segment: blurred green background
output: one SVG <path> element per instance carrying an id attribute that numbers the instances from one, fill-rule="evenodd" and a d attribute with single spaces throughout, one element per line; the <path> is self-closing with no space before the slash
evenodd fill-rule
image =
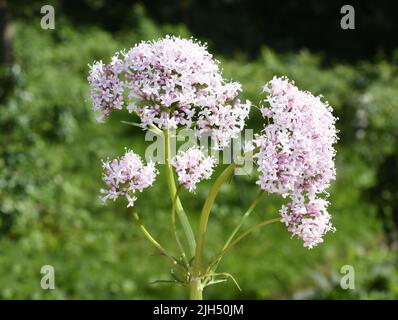
<path id="1" fill-rule="evenodd" d="M 0 73 L 0 298 L 47 299 L 99 299 L 187 298 L 186 288 L 165 284 L 149 284 L 154 280 L 170 278 L 168 261 L 157 255 L 137 229 L 123 200 L 102 207 L 98 198 L 101 181 L 101 158 L 121 156 L 126 145 L 143 155 L 145 146 L 142 132 L 119 121 L 132 118 L 128 113 L 117 112 L 104 124 L 95 123 L 88 100 L 87 72 L 89 63 L 102 58 L 105 62 L 117 50 L 130 47 L 140 40 L 155 39 L 167 34 L 196 37 L 209 43 L 209 49 L 221 61 L 224 76 L 243 83 L 244 96 L 258 105 L 261 86 L 275 75 L 285 75 L 295 80 L 298 86 L 324 96 L 334 108 L 340 132 L 337 157 L 337 179 L 330 190 L 330 209 L 337 232 L 326 236 L 324 243 L 312 250 L 303 249 L 301 241 L 292 238 L 283 225 L 273 225 L 254 233 L 227 255 L 219 269 L 233 274 L 242 288 L 242 293 L 231 283 L 208 287 L 205 298 L 289 299 L 296 298 L 357 299 L 398 299 L 397 243 L 398 205 L 398 83 L 397 2 L 383 0 L 367 4 L 355 2 L 357 30 L 343 31 L 340 27 L 340 1 L 287 1 L 283 3 L 272 1 L 149 1 L 145 2 L 88 0 L 82 1 L 0 1 L 1 60 Z M 237 177 L 222 189 L 210 221 L 206 254 L 208 259 L 217 252 L 257 193 L 254 176 Z M 164 178 L 159 178 L 153 187 L 142 194 L 137 202 L 143 222 L 163 244 L 172 250 L 168 195 Z M 209 184 L 202 183 L 194 197 L 186 192 L 182 196 L 195 228 Z M 248 225 L 276 215 L 281 203 L 279 198 L 266 197 L 252 215 Z M 56 30 L 40 29 L 40 7 L 50 3 L 55 7 Z M 40 289 L 41 265 L 54 265 L 56 290 Z M 342 265 L 352 265 L 356 271 L 355 290 L 343 290 L 340 286 Z M 260 116 L 254 109 L 247 127 L 261 128 Z"/>

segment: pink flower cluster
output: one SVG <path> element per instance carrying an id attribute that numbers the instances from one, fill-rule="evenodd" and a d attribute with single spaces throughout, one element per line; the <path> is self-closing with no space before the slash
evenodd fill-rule
<path id="1" fill-rule="evenodd" d="M 322 241 L 323 234 L 332 229 L 329 215 L 326 211 L 327 202 L 316 198 L 317 194 L 323 193 L 335 177 L 334 157 L 335 153 L 333 146 L 337 139 L 335 125 L 336 120 L 332 114 L 332 109 L 327 103 L 323 103 L 320 97 L 315 97 L 311 93 L 299 90 L 295 85 L 286 78 L 279 78 L 275 77 L 263 88 L 268 94 L 266 101 L 270 107 L 262 107 L 261 111 L 268 124 L 260 134 L 256 136 L 254 142 L 259 151 L 255 156 L 260 176 L 257 182 L 263 190 L 291 197 L 292 201 L 289 205 L 282 208 L 281 212 L 285 223 L 291 232 L 304 240 L 304 245 L 310 247 Z"/>
<path id="2" fill-rule="evenodd" d="M 90 95 L 96 120 L 99 122 L 103 122 L 104 118 L 110 115 L 113 110 L 116 109 L 121 110 L 123 105 L 123 93 L 124 91 L 123 82 L 118 78 L 121 71 L 121 63 L 118 59 L 114 58 L 110 64 L 106 65 L 100 61 L 91 66 L 90 73 L 88 79 L 90 86 Z"/>
<path id="3" fill-rule="evenodd" d="M 213 172 L 213 168 L 215 164 L 215 158 L 208 156 L 207 158 L 199 148 L 200 147 L 194 146 L 185 151 L 180 151 L 173 160 L 172 164 L 175 168 L 177 173 L 179 184 L 183 186 L 191 192 L 195 191 L 197 184 L 202 180 L 210 178 Z"/>
<path id="4" fill-rule="evenodd" d="M 120 196 L 125 196 L 128 201 L 127 207 L 132 207 L 137 198 L 134 195 L 137 190 L 141 192 L 146 188 L 152 185 L 157 174 L 157 170 L 152 162 L 150 162 L 145 166 L 139 155 L 130 150 L 129 150 L 119 159 L 115 159 L 111 161 L 103 161 L 103 167 L 104 171 L 103 176 L 103 180 L 109 188 L 99 190 L 103 195 L 101 198 L 104 204 L 108 199 L 115 200 Z"/>
<path id="5" fill-rule="evenodd" d="M 250 113 L 251 103 L 248 101 L 242 104 L 237 97 L 241 89 L 241 85 L 236 82 L 232 82 L 214 89 L 214 96 L 208 101 L 208 105 L 203 105 L 201 110 L 198 113 L 198 119 L 195 127 L 199 133 L 208 132 L 211 134 L 215 149 L 222 149 L 229 145 L 231 139 L 236 138 L 244 128 L 246 119 Z"/>
<path id="6" fill-rule="evenodd" d="M 238 97 L 241 87 L 237 82 L 225 83 L 219 70 L 218 63 L 207 50 L 206 46 L 197 41 L 168 36 L 164 38 L 153 42 L 141 42 L 127 52 L 122 52 L 115 54 L 110 65 L 103 65 L 101 61 L 96 63 L 91 67 L 89 79 L 94 110 L 101 113 L 100 119 L 109 115 L 113 109 L 120 109 L 122 105 L 122 97 L 121 92 L 127 92 L 127 110 L 138 114 L 143 126 L 155 125 L 162 129 L 173 129 L 182 126 L 198 130 L 198 134 L 209 131 L 212 135 L 216 148 L 222 148 L 228 145 L 230 139 L 235 138 L 244 127 L 245 122 L 250 110 L 250 102 L 241 103 Z"/>
<path id="7" fill-rule="evenodd" d="M 282 206 L 280 213 L 282 218 L 282 222 L 287 226 L 289 232 L 301 238 L 304 242 L 304 247 L 312 248 L 318 244 L 323 242 L 323 235 L 329 231 L 333 231 L 336 229 L 332 226 L 330 214 L 327 211 L 328 202 L 323 199 L 315 198 L 306 203 L 305 200 L 295 196 L 290 204 Z"/>

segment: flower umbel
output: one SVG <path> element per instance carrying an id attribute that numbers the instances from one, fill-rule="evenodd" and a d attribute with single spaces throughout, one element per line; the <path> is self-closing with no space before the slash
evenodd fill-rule
<path id="1" fill-rule="evenodd" d="M 335 177 L 335 170 L 334 161 L 335 151 L 333 145 L 337 140 L 335 124 L 336 119 L 332 114 L 332 109 L 328 104 L 321 101 L 321 97 L 315 97 L 311 93 L 299 90 L 295 85 L 286 78 L 274 78 L 263 88 L 268 95 L 265 101 L 270 105 L 261 109 L 262 114 L 268 123 L 260 134 L 256 136 L 254 143 L 260 150 L 255 156 L 260 174 L 258 183 L 262 189 L 271 193 L 277 193 L 285 196 L 290 196 L 293 200 L 290 210 L 283 209 L 284 222 L 289 222 L 289 230 L 298 235 L 304 230 L 310 230 L 315 232 L 313 228 L 308 229 L 308 218 L 298 219 L 308 206 L 304 201 L 305 197 L 313 199 L 311 203 L 319 205 L 323 200 L 315 198 L 317 194 L 324 193 L 330 183 Z M 331 228 L 326 227 L 329 223 L 329 215 L 326 215 L 325 203 L 316 219 L 324 222 L 324 227 L 319 227 L 317 235 L 322 235 Z M 319 236 L 317 241 L 310 241 L 305 240 L 306 246 L 311 247 L 315 244 L 321 242 Z M 290 223 L 289 213 L 294 224 L 294 228 Z"/>
<path id="2" fill-rule="evenodd" d="M 127 98 L 125 102 L 127 110 L 138 115 L 143 127 L 154 125 L 162 129 L 173 129 L 184 126 L 192 129 L 196 129 L 198 134 L 209 131 L 212 137 L 216 149 L 221 149 L 227 146 L 232 138 L 236 138 L 243 129 L 250 110 L 250 101 L 242 103 L 238 97 L 242 86 L 236 82 L 225 83 L 217 62 L 207 50 L 207 46 L 195 40 L 167 36 L 157 41 L 141 42 L 126 52 L 119 52 L 112 58 L 112 62 L 108 65 L 98 62 L 91 67 L 89 78 L 91 89 L 91 97 L 98 120 L 102 121 L 113 109 L 123 109 L 123 92 Z"/>
<path id="3" fill-rule="evenodd" d="M 173 161 L 173 166 L 175 167 L 177 174 L 179 183 L 191 192 L 196 191 L 196 185 L 202 180 L 209 179 L 213 172 L 213 168 L 216 160 L 212 157 L 206 157 L 203 153 L 200 148 L 195 146 L 190 148 L 186 151 L 181 151 L 178 153 Z"/>
<path id="4" fill-rule="evenodd" d="M 266 100 L 270 107 L 261 107 L 262 115 L 270 122 L 264 129 L 261 134 L 256 136 L 255 143 L 261 149 L 256 156 L 260 173 L 259 186 L 268 192 L 286 195 L 300 191 L 312 194 L 323 192 L 328 186 L 331 180 L 335 178 L 334 156 L 335 152 L 333 145 L 336 141 L 335 119 L 331 112 L 332 110 L 330 106 L 308 92 L 301 91 L 285 78 L 273 78 L 265 88 L 269 94 Z"/>
<path id="5" fill-rule="evenodd" d="M 106 66 L 102 61 L 96 62 L 90 67 L 90 72 L 88 78 L 90 86 L 90 96 L 93 106 L 94 113 L 97 121 L 102 122 L 105 117 L 109 116 L 114 109 L 122 110 L 123 102 L 123 90 L 124 92 L 123 82 L 119 79 L 119 75 L 122 70 L 121 60 L 113 58 L 112 62 Z"/>
<path id="6" fill-rule="evenodd" d="M 103 161 L 103 167 L 104 171 L 103 176 L 103 180 L 107 185 L 109 189 L 101 189 L 100 191 L 103 195 L 101 198 L 104 203 L 109 199 L 114 200 L 114 201 L 120 196 L 125 196 L 128 201 L 127 207 L 133 207 L 136 199 L 135 195 L 136 191 L 142 192 L 146 188 L 152 185 L 157 174 L 157 170 L 152 162 L 150 162 L 145 166 L 139 155 L 130 150 L 128 150 L 120 159 L 116 159 L 109 161 Z"/>
<path id="7" fill-rule="evenodd" d="M 288 227 L 288 231 L 302 239 L 304 242 L 304 247 L 312 248 L 318 244 L 323 242 L 323 236 L 329 231 L 334 231 L 335 229 L 331 224 L 330 220 L 331 218 L 326 209 L 327 209 L 328 202 L 322 199 L 315 198 L 307 203 L 302 199 L 294 199 L 289 204 L 282 206 L 280 213 L 282 218 L 282 222 Z"/>

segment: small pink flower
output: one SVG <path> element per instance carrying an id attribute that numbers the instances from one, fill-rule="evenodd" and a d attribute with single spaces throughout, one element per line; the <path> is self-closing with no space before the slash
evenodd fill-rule
<path id="1" fill-rule="evenodd" d="M 213 172 L 213 168 L 216 160 L 212 157 L 206 157 L 203 153 L 197 146 L 189 148 L 187 151 L 180 151 L 176 156 L 172 163 L 176 170 L 178 178 L 179 183 L 191 192 L 195 191 L 197 183 L 198 183 L 202 180 L 209 179 Z"/>
<path id="2" fill-rule="evenodd" d="M 103 180 L 106 184 L 108 188 L 99 190 L 103 195 L 101 198 L 104 204 L 108 199 L 115 200 L 120 196 L 125 196 L 128 201 L 127 207 L 132 207 L 136 199 L 135 194 L 137 191 L 141 192 L 146 188 L 152 185 L 157 174 L 157 170 L 152 162 L 150 162 L 145 166 L 139 155 L 130 150 L 128 150 L 122 158 L 103 162 L 103 167 L 104 171 L 103 176 Z"/>
<path id="3" fill-rule="evenodd" d="M 315 198 L 306 203 L 303 197 L 293 198 L 291 203 L 281 208 L 280 213 L 282 218 L 282 222 L 288 227 L 288 231 L 302 239 L 304 242 L 304 247 L 312 248 L 318 244 L 323 242 L 323 236 L 329 231 L 335 232 L 335 228 L 331 224 L 330 220 L 331 218 L 328 212 L 326 211 L 328 202 L 322 199 Z"/>
<path id="4" fill-rule="evenodd" d="M 122 109 L 123 103 L 123 83 L 119 78 L 119 74 L 122 70 L 121 61 L 114 57 L 111 64 L 107 65 L 103 64 L 102 61 L 96 62 L 90 67 L 90 72 L 88 78 L 91 90 L 90 91 L 90 95 L 96 119 L 99 122 L 103 122 L 104 118 L 110 115 L 114 109 Z"/>

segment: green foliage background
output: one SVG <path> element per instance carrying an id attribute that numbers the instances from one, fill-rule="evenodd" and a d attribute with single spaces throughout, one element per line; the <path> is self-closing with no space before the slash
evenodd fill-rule
<path id="1" fill-rule="evenodd" d="M 186 289 L 176 286 L 150 283 L 155 280 L 170 278 L 168 261 L 158 255 L 137 230 L 129 210 L 122 201 L 103 207 L 98 200 L 98 191 L 101 185 L 101 159 L 119 156 L 127 145 L 143 155 L 145 146 L 142 131 L 119 122 L 132 118 L 126 113 L 117 114 L 104 124 L 96 124 L 88 100 L 87 72 L 89 63 L 99 59 L 107 60 L 115 51 L 126 48 L 143 39 L 154 39 L 167 34 L 191 36 L 190 31 L 182 25 L 161 25 L 148 18 L 142 6 L 135 6 L 129 14 L 135 28 L 112 33 L 93 25 L 79 28 L 60 15 L 55 30 L 42 31 L 38 20 L 15 19 L 12 26 L 15 60 L 12 66 L 1 70 L 0 141 L 0 298 L 54 299 L 101 298 L 141 299 L 146 298 L 187 298 Z M 248 60 L 243 54 L 225 58 L 216 54 L 223 67 L 225 76 L 243 83 L 244 97 L 258 104 L 262 85 L 276 75 L 285 75 L 295 80 L 298 86 L 324 96 L 334 108 L 339 120 L 340 140 L 337 147 L 337 179 L 330 191 L 331 211 L 337 232 L 326 236 L 325 243 L 312 250 L 304 249 L 300 241 L 293 239 L 282 225 L 274 225 L 256 232 L 227 255 L 219 268 L 233 274 L 242 288 L 242 293 L 231 283 L 207 288 L 206 298 L 254 298 L 328 298 L 339 299 L 398 298 L 397 254 L 394 250 L 394 215 L 397 209 L 398 70 L 396 60 L 380 58 L 354 64 L 324 64 L 322 57 L 303 49 L 281 54 L 264 45 L 256 58 Z M 257 193 L 253 176 L 236 178 L 222 190 L 211 218 L 207 243 L 207 259 L 216 253 Z M 143 222 L 165 246 L 170 246 L 171 229 L 169 215 L 169 200 L 165 182 L 162 177 L 138 199 L 138 204 Z M 195 226 L 209 185 L 203 182 L 194 198 L 185 192 L 182 196 L 187 204 L 189 215 Z M 247 225 L 275 216 L 281 203 L 280 199 L 268 196 L 261 203 Z M 54 265 L 56 272 L 56 289 L 47 291 L 40 289 L 40 267 L 47 264 Z M 340 268 L 344 265 L 353 265 L 356 271 L 356 290 L 340 289 Z M 261 128 L 260 116 L 254 109 L 247 127 Z"/>

